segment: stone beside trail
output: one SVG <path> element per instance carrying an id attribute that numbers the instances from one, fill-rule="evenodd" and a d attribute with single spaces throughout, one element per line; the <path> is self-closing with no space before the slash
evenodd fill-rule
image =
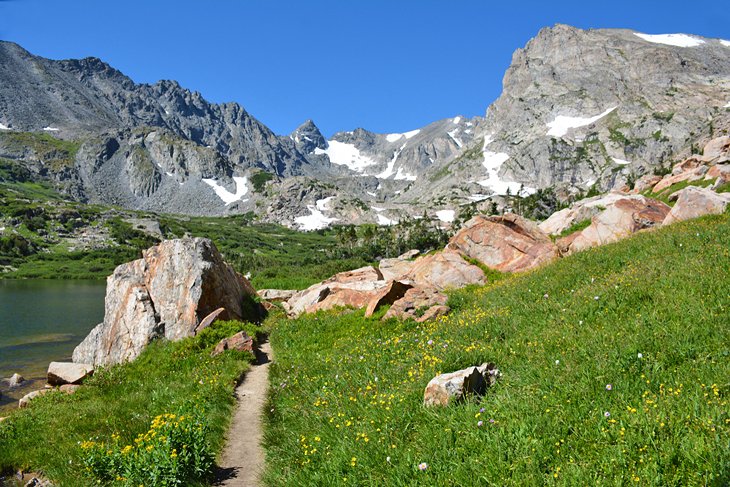
<path id="1" fill-rule="evenodd" d="M 177 340 L 194 335 L 197 327 L 203 319 L 221 307 L 226 310 L 216 315 L 219 319 L 253 319 L 244 308 L 245 299 L 255 296 L 256 292 L 247 280 L 226 263 L 211 240 L 202 238 L 185 238 L 166 241 L 143 252 L 143 258 L 118 266 L 107 280 L 104 322 L 95 327 L 73 353 L 73 362 L 100 365 L 116 364 L 136 358 L 151 340 L 163 337 L 170 340 Z"/>
<path id="2" fill-rule="evenodd" d="M 265 456 L 262 444 L 263 432 L 262 425 L 263 409 L 265 405 L 269 383 L 268 377 L 270 364 L 272 359 L 272 352 L 269 342 L 264 342 L 256 352 L 257 358 L 256 362 L 247 373 L 243 382 L 235 389 L 238 402 L 227 436 L 227 441 L 220 458 L 219 465 L 218 482 L 214 485 L 250 487 L 260 485 L 260 477 L 264 467 Z"/>

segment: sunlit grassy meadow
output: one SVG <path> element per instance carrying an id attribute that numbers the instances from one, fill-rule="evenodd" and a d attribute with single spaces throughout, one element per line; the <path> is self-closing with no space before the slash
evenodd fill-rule
<path id="1" fill-rule="evenodd" d="M 365 319 L 361 311 L 325 313 L 275 323 L 271 338 L 277 356 L 272 368 L 272 391 L 267 413 L 267 482 L 271 485 L 721 485 L 730 483 L 730 215 L 724 214 L 645 233 L 619 243 L 584 252 L 527 275 L 504 277 L 482 288 L 471 288 L 452 293 L 450 305 L 456 310 L 448 317 L 426 324 Z M 486 396 L 440 410 L 422 407 L 423 389 L 434 375 L 489 361 L 497 363 L 504 377 Z"/>

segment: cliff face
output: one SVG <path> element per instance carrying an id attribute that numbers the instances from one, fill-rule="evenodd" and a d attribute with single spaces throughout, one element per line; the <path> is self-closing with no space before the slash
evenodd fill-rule
<path id="1" fill-rule="evenodd" d="M 401 217 L 455 210 L 458 206 L 509 193 L 525 195 L 540 188 L 555 187 L 564 195 L 592 188 L 605 190 L 686 157 L 693 148 L 730 126 L 730 42 L 687 35 L 650 36 L 627 30 L 581 30 L 560 24 L 540 31 L 525 47 L 517 50 L 503 80 L 504 91 L 483 117 L 453 117 L 405 133 L 377 134 L 361 128 L 325 138 L 310 119 L 287 136 L 277 136 L 236 103 L 214 104 L 170 81 L 139 85 L 98 59 L 54 61 L 34 56 L 13 43 L 0 42 L 0 154 L 27 165 L 35 177 L 49 180 L 75 199 L 157 211 L 203 215 L 255 212 L 263 219 L 298 226 L 297 219 L 314 217 L 325 224 L 336 221 L 389 223 Z M 79 146 L 62 168 L 49 168 L 43 156 L 22 151 L 6 151 L 5 138 L 10 131 L 42 134 L 76 142 Z M 269 173 L 268 183 L 254 187 L 252 180 L 260 170 Z M 324 209 L 317 208 L 317 202 L 331 197 Z"/>

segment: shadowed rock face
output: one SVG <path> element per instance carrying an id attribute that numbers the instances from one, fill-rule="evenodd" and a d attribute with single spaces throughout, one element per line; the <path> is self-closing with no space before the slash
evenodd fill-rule
<path id="1" fill-rule="evenodd" d="M 211 240 L 200 238 L 185 238 L 164 242 L 145 251 L 142 259 L 121 265 L 107 279 L 104 322 L 94 328 L 82 343 L 74 350 L 73 361 L 78 362 L 104 365 L 118 363 L 136 358 L 150 341 L 163 337 L 174 341 L 193 335 L 200 321 L 217 309 L 223 307 L 226 311 L 220 314 L 221 319 L 254 319 L 246 314 L 245 300 L 255 295 L 255 291 L 245 278 L 234 271 L 230 265 L 225 263 Z"/>
<path id="2" fill-rule="evenodd" d="M 552 261 L 559 256 L 557 248 L 546 234 L 538 228 L 536 224 L 517 215 L 510 214 L 497 217 L 477 216 L 468 221 L 465 225 L 450 241 L 447 247 L 468 257 L 479 261 L 490 268 L 503 272 L 517 272 L 531 269 Z"/>

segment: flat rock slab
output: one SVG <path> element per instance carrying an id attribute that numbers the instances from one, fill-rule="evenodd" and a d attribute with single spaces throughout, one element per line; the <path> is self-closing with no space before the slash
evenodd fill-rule
<path id="1" fill-rule="evenodd" d="M 89 364 L 64 362 L 51 362 L 48 369 L 47 376 L 48 383 L 54 386 L 58 386 L 66 384 L 78 384 L 82 383 L 84 379 L 92 375 L 94 371 L 94 366 Z"/>

